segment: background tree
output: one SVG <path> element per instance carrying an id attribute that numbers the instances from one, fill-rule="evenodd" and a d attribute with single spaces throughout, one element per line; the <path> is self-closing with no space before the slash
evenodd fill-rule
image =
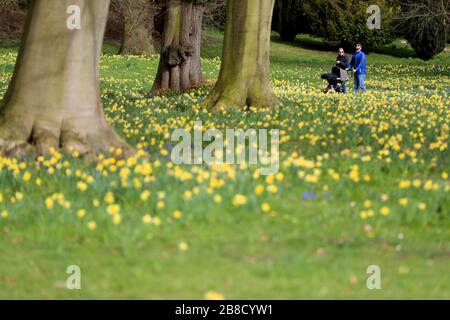
<path id="1" fill-rule="evenodd" d="M 101 104 L 98 75 L 99 71 L 99 61 L 110 0 L 34 0 L 29 13 L 21 46 L 13 77 L 0 109 L 0 153 L 9 156 L 23 156 L 33 152 L 46 153 L 51 148 L 77 151 L 81 154 L 97 151 L 106 151 L 111 147 L 118 147 L 128 149 L 127 145 L 119 138 L 106 121 Z M 66 23 L 67 7 L 75 4 L 81 8 L 81 29 L 69 30 Z"/>
<path id="2" fill-rule="evenodd" d="M 450 2 L 447 0 L 403 0 L 399 2 L 401 8 L 400 21 L 398 25 L 400 33 L 406 38 L 414 49 L 418 57 L 424 60 L 428 60 L 445 49 L 446 44 L 449 31 L 450 19 Z"/>
<path id="3" fill-rule="evenodd" d="M 275 5 L 274 18 L 274 29 L 279 32 L 281 40 L 290 42 L 294 41 L 297 34 L 303 31 L 302 24 L 302 2 L 299 0 L 277 0 Z"/>
<path id="4" fill-rule="evenodd" d="M 0 0 L 0 41 L 7 43 L 14 43 L 20 38 L 26 13 L 26 10 L 29 5 L 29 0 Z"/>
<path id="5" fill-rule="evenodd" d="M 123 35 L 119 54 L 151 55 L 155 53 L 153 40 L 154 24 L 154 17 L 156 16 L 159 6 L 155 0 L 112 0 L 112 11 L 120 15 L 123 22 Z"/>
<path id="6" fill-rule="evenodd" d="M 226 4 L 227 0 L 205 0 L 204 3 L 205 8 L 204 13 L 204 25 L 207 27 L 212 27 L 219 30 L 223 31 L 225 27 L 226 19 Z"/>
<path id="7" fill-rule="evenodd" d="M 227 7 L 227 17 L 221 70 L 219 78 L 211 93 L 203 103 L 207 107 L 218 109 L 238 109 L 244 106 L 275 107 L 278 101 L 275 96 L 269 80 L 270 36 L 272 18 L 275 0 L 228 0 Z"/>
<path id="8" fill-rule="evenodd" d="M 323 38 L 328 41 L 333 42 L 339 45 L 352 48 L 356 42 L 363 42 L 366 48 L 377 47 L 392 41 L 394 36 L 394 21 L 396 14 L 396 7 L 392 0 L 345 0 L 341 1 L 329 0 L 308 0 L 302 2 L 302 10 L 303 14 L 302 18 L 308 26 L 306 32 Z M 370 15 L 367 10 L 370 5 L 378 5 L 381 10 L 381 29 L 370 30 L 367 26 L 367 21 Z"/>
<path id="9" fill-rule="evenodd" d="M 154 92 L 159 92 L 169 90 L 179 91 L 182 90 L 188 90 L 198 85 L 203 79 L 201 67 L 201 57 L 202 27 L 203 15 L 206 3 L 202 0 L 167 0 L 166 4 L 166 8 L 164 29 L 161 41 L 161 52 L 160 61 L 156 78 L 152 90 Z"/>

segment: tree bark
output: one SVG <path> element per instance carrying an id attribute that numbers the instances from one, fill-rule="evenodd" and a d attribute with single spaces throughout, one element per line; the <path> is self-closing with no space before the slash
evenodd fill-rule
<path id="1" fill-rule="evenodd" d="M 161 54 L 159 66 L 157 74 L 152 90 L 155 93 L 168 90 L 181 91 L 189 90 L 197 86 L 203 79 L 201 68 L 201 59 L 200 57 L 202 33 L 202 26 L 204 7 L 203 2 L 198 0 L 169 0 L 167 9 L 161 49 Z"/>
<path id="2" fill-rule="evenodd" d="M 111 147 L 129 149 L 128 145 L 121 140 L 107 122 L 102 107 L 99 86 L 99 62 L 104 32 L 108 14 L 109 0 L 35 0 L 29 13 L 21 46 L 13 77 L 0 109 L 0 154 L 19 157 L 34 153 L 47 153 L 51 147 L 57 150 L 61 148 L 71 152 L 76 151 L 82 154 L 107 151 Z M 69 30 L 66 23 L 68 16 L 66 9 L 72 5 L 77 5 L 81 10 L 81 29 Z"/>
<path id="3" fill-rule="evenodd" d="M 219 78 L 214 88 L 203 104 L 205 107 L 219 110 L 228 109 L 239 109 L 245 106 L 268 107 L 274 107 L 279 103 L 270 84 L 269 66 L 270 62 L 270 36 L 273 11 L 275 0 L 229 0 L 227 6 L 227 17 L 222 64 Z"/>
<path id="4" fill-rule="evenodd" d="M 151 55 L 155 54 L 155 51 L 153 43 L 153 36 L 155 12 L 150 4 L 149 0 L 126 0 L 122 7 L 124 21 L 122 42 L 119 54 L 146 55 Z"/>

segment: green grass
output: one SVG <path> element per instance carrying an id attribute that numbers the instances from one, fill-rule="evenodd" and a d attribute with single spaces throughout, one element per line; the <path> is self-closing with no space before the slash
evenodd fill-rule
<path id="1" fill-rule="evenodd" d="M 221 34 L 210 32 L 203 50 L 203 69 L 209 83 L 191 93 L 153 97 L 148 93 L 156 71 L 158 58 L 124 57 L 114 56 L 115 46 L 107 44 L 101 67 L 102 98 L 109 121 L 130 143 L 148 151 L 152 157 L 119 162 L 110 155 L 98 165 L 58 154 L 34 161 L 0 159 L 0 213 L 7 212 L 0 220 L 0 298 L 137 298 L 141 299 L 174 298 L 202 299 L 210 291 L 220 292 L 228 299 L 253 298 L 371 298 L 450 298 L 450 182 L 446 174 L 450 173 L 449 134 L 450 55 L 446 52 L 429 62 L 380 54 L 369 55 L 368 94 L 323 95 L 320 74 L 330 70 L 336 53 L 280 43 L 275 39 L 272 45 L 272 77 L 276 91 L 284 106 L 275 111 L 260 110 L 247 113 L 211 114 L 196 108 L 217 77 L 220 66 Z M 256 168 L 172 167 L 166 154 L 173 144 L 169 138 L 172 131 L 200 119 L 205 125 L 220 128 L 281 128 L 281 175 L 271 178 L 254 176 Z M 14 65 L 16 48 L 1 48 L 0 53 L 0 94 L 5 93 Z M 82 274 L 82 291 L 64 290 L 68 265 L 80 265 Z M 369 291 L 366 286 L 368 265 L 380 265 L 382 273 L 382 290 Z M 114 224 L 105 199 L 107 192 L 114 193 L 114 203 L 120 205 L 121 224 Z M 232 203 L 236 194 L 245 196 L 248 203 L 238 206 Z M 144 215 L 152 215 L 153 223 L 143 224 Z M 180 219 L 172 215 L 177 209 L 183 213 Z M 265 202 L 271 207 L 267 213 L 261 209 Z M 94 220 L 97 228 L 90 230 L 87 225 Z M 87 212 L 81 219 L 77 214 L 81 208 Z M 384 207 L 389 208 L 388 216 L 380 213 Z M 264 186 L 264 192 L 256 194 L 258 186 Z M 141 196 L 146 190 L 150 191 L 149 199 Z M 180 250 L 180 244 L 188 244 L 188 250 Z M 152 170 L 141 170 L 145 164 Z"/>

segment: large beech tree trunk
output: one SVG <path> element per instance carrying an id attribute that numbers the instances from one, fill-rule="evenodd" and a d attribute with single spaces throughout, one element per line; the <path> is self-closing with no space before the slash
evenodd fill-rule
<path id="1" fill-rule="evenodd" d="M 202 0 L 168 0 L 168 4 L 162 41 L 160 62 L 157 74 L 152 91 L 156 93 L 158 92 L 170 90 L 178 91 L 191 89 L 203 81 L 200 56 L 202 33 L 202 25 L 204 9 L 204 4 Z"/>
<path id="2" fill-rule="evenodd" d="M 35 0 L 30 10 L 14 74 L 6 95 L 0 108 L 0 153 L 7 156 L 24 156 L 34 152 L 45 153 L 51 148 L 77 152 L 84 154 L 96 151 L 106 151 L 111 147 L 123 148 L 129 150 L 128 146 L 118 137 L 106 121 L 101 104 L 98 75 L 99 71 L 99 61 L 110 0 Z M 69 30 L 66 23 L 68 17 L 67 8 L 72 5 L 77 5 L 81 10 L 81 29 Z"/>
<path id="3" fill-rule="evenodd" d="M 269 81 L 270 37 L 272 17 L 275 0 L 228 0 L 227 7 L 227 17 L 222 64 L 219 79 L 211 93 L 204 102 L 205 107 L 221 110 L 226 109 L 238 109 L 245 106 L 268 107 L 275 107 L 278 103 Z"/>
<path id="4" fill-rule="evenodd" d="M 146 55 L 151 55 L 155 53 L 153 42 L 154 19 L 156 12 L 148 0 L 121 0 L 125 2 L 122 5 L 122 12 L 124 20 L 122 44 L 120 49 L 119 54 Z"/>

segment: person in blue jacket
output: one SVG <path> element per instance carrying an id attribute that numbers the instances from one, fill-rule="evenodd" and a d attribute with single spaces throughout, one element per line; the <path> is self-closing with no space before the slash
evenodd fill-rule
<path id="1" fill-rule="evenodd" d="M 360 89 L 362 92 L 366 92 L 365 84 L 364 84 L 366 76 L 366 56 L 362 50 L 362 44 L 358 43 L 356 46 L 356 52 L 353 56 L 350 64 L 347 70 L 352 70 L 355 72 L 354 77 L 354 88 L 357 93 Z"/>

